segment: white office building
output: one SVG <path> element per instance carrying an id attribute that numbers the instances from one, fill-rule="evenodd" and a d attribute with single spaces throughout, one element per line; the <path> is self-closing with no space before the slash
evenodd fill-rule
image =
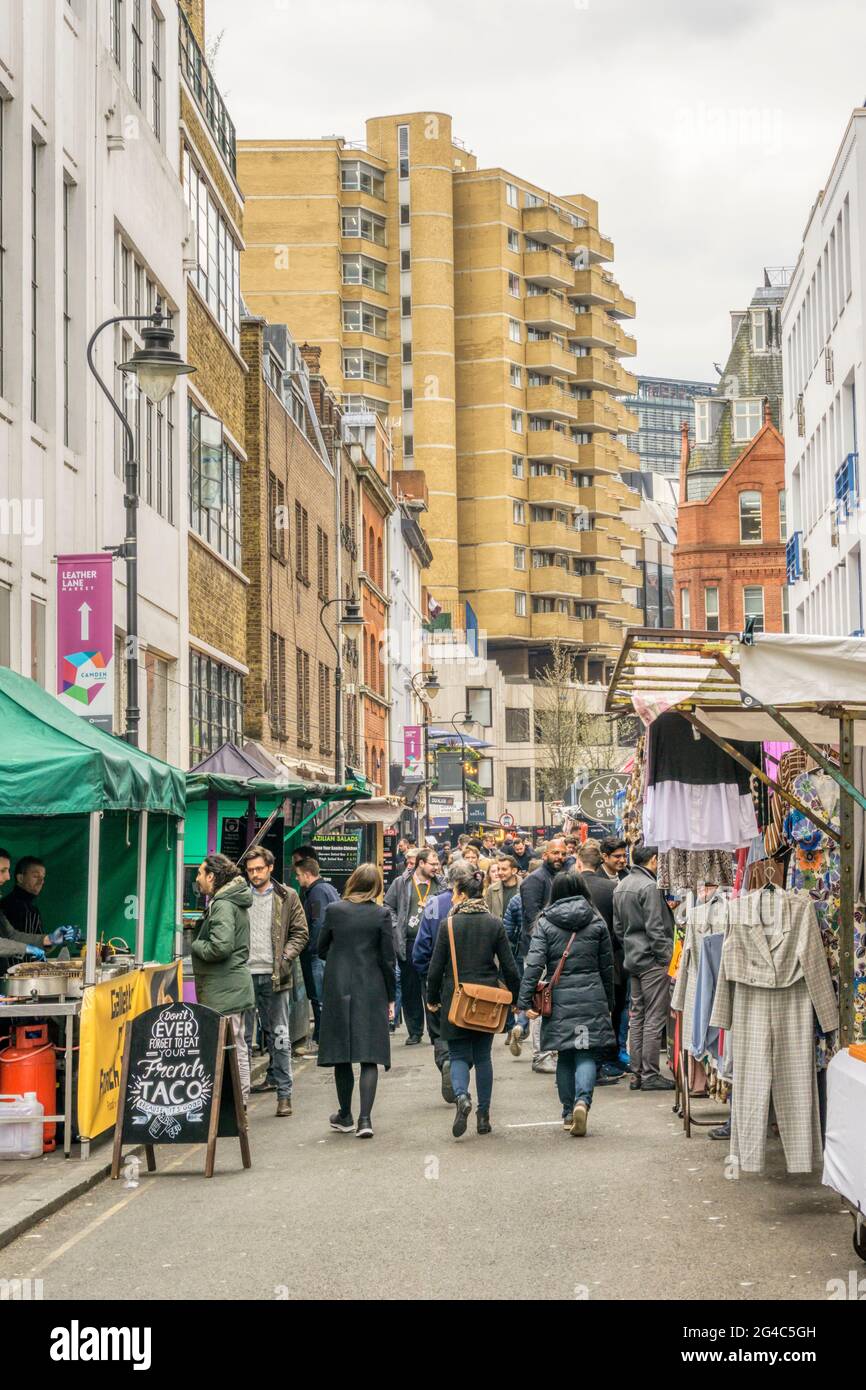
<path id="1" fill-rule="evenodd" d="M 866 109 L 856 109 L 853 113 L 824 189 L 815 200 L 782 312 L 786 484 L 790 513 L 787 558 L 791 631 L 835 635 L 861 634 L 864 627 L 863 536 L 866 514 L 861 499 L 859 439 L 865 437 L 864 312 L 866 305 Z"/>
<path id="2" fill-rule="evenodd" d="M 0 7 L 0 661 L 56 690 L 55 555 L 99 551 L 125 538 L 121 429 L 87 369 L 85 351 L 93 328 L 115 315 L 151 313 L 157 294 L 174 313 L 175 347 L 183 353 L 185 341 L 184 260 L 188 223 L 179 174 L 177 5 L 160 0 L 4 0 Z M 178 673 L 186 670 L 185 394 L 183 380 L 159 408 L 126 387 L 125 409 L 135 434 L 141 473 L 139 519 L 140 745 L 179 763 L 185 754 L 186 701 Z M 120 401 L 125 387 L 116 366 L 141 343 L 135 324 L 104 331 L 96 347 L 96 366 Z M 119 559 L 114 568 L 115 652 L 120 649 L 125 628 L 125 572 Z M 115 657 L 115 732 L 123 731 L 123 671 Z"/>

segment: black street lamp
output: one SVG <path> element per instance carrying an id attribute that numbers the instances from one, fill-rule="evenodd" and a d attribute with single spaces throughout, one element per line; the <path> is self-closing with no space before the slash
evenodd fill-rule
<path id="1" fill-rule="evenodd" d="M 429 733 L 430 701 L 439 693 L 441 688 L 435 669 L 417 673 L 410 677 L 410 686 L 422 705 L 423 736 L 422 741 L 424 800 L 425 811 L 425 836 L 429 828 L 429 751 L 428 747 Z M 420 828 L 417 842 L 421 843 Z M 420 691 L 415 683 L 421 681 Z"/>
<path id="2" fill-rule="evenodd" d="M 141 323 L 151 325 L 141 330 L 144 348 L 137 350 L 128 362 L 120 364 L 119 369 L 127 374 L 137 376 L 139 388 L 151 402 L 159 403 L 169 394 L 178 376 L 196 371 L 171 347 L 174 339 L 170 313 L 166 317 L 162 311 L 161 301 L 157 299 L 153 315 L 122 315 L 109 318 L 95 329 L 87 345 L 86 355 L 89 369 L 121 423 L 125 439 L 124 496 L 126 532 L 122 545 L 104 548 L 126 562 L 126 596 L 127 602 L 126 649 L 127 692 L 125 724 L 125 740 L 132 745 L 138 746 L 140 714 L 138 702 L 138 587 L 137 510 L 139 503 L 138 468 L 133 431 L 124 413 L 96 369 L 93 359 L 93 350 L 97 337 L 107 328 L 119 323 Z"/>
<path id="3" fill-rule="evenodd" d="M 334 649 L 336 658 L 335 673 L 335 716 L 334 723 L 335 745 L 335 783 L 340 786 L 344 779 L 342 740 L 342 694 L 343 676 L 341 644 L 339 640 L 339 634 L 342 627 L 363 627 L 366 623 L 355 595 L 347 599 L 335 598 L 325 601 L 321 604 L 319 617 L 323 630 Z M 333 605 L 344 605 L 346 610 L 345 615 L 338 619 L 338 640 L 335 639 L 325 625 L 324 616 L 327 609 Z"/>
<path id="4" fill-rule="evenodd" d="M 465 736 L 457 728 L 456 720 L 460 720 L 467 730 L 474 722 L 469 711 L 456 712 L 450 721 L 461 743 L 461 778 L 463 825 L 463 833 L 467 832 L 467 805 L 466 782 L 466 750 Z"/>

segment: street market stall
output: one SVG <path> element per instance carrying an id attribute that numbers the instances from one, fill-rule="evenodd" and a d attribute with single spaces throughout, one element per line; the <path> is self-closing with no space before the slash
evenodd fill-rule
<path id="1" fill-rule="evenodd" d="M 691 1074 L 681 1066 L 684 1053 L 707 1063 L 716 1083 L 733 1086 L 732 1150 L 745 1171 L 761 1171 L 766 1133 L 765 1109 L 771 1090 L 789 1172 L 810 1171 L 819 1155 L 834 1053 L 862 1040 L 866 1023 L 866 950 L 863 933 L 866 758 L 866 640 L 780 635 L 629 630 L 608 690 L 606 709 L 613 714 L 634 710 L 645 723 L 623 819 L 627 838 L 660 846 L 660 883 L 686 888 L 685 931 L 673 1002 L 681 1037 L 678 1099 L 688 1128 Z M 772 1059 L 757 1067 L 755 1047 L 773 1039 Z"/>
<path id="2" fill-rule="evenodd" d="M 180 865 L 185 803 L 183 773 L 89 724 L 32 681 L 0 667 L 0 728 L 3 732 L 3 757 L 0 766 L 0 843 L 15 861 L 32 854 L 46 865 L 45 885 L 38 897 L 38 909 L 47 931 L 60 924 L 77 927 L 84 943 L 81 959 L 24 964 L 10 968 L 0 1009 L 0 1028 L 8 1037 L 13 1020 L 26 1019 L 33 1024 L 60 1017 L 65 1021 L 64 1114 L 45 1117 L 64 1126 L 64 1153 L 69 1154 L 74 1130 L 82 1139 L 82 1157 L 88 1156 L 90 1140 L 113 1125 L 117 1058 L 123 1022 L 154 1002 L 177 991 L 177 967 L 172 963 L 180 924 Z"/>

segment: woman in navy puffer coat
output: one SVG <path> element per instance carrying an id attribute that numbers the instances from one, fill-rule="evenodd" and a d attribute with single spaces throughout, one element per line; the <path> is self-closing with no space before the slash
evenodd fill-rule
<path id="1" fill-rule="evenodd" d="M 615 1040 L 610 1018 L 614 999 L 614 963 L 608 928 L 592 903 L 587 887 L 581 874 L 569 870 L 555 875 L 550 903 L 537 920 L 527 953 L 517 1007 L 533 1018 L 532 996 L 544 972 L 551 979 L 574 933 L 573 940 L 559 980 L 552 993 L 552 1014 L 541 1021 L 541 1050 L 558 1052 L 557 1087 L 563 1110 L 564 1128 L 577 1137 L 585 1134 L 597 1073 L 597 1065 L 615 1053 Z"/>

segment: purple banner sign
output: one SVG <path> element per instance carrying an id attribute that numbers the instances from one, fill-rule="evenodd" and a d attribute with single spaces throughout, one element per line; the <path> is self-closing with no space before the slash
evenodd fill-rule
<path id="1" fill-rule="evenodd" d="M 65 706 L 99 727 L 111 732 L 113 727 L 114 687 L 113 557 L 104 553 L 57 556 L 57 695 Z"/>
<path id="2" fill-rule="evenodd" d="M 403 781 L 423 781 L 424 776 L 422 740 L 422 731 L 420 726 L 404 726 L 404 756 Z"/>

